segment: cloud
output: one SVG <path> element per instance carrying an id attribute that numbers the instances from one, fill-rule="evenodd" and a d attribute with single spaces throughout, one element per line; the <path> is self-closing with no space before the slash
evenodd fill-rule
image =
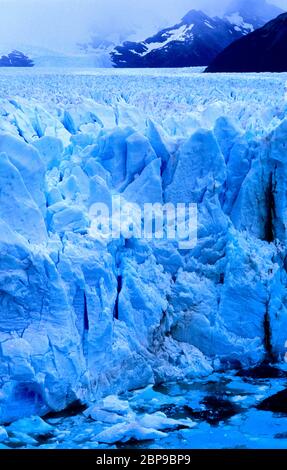
<path id="1" fill-rule="evenodd" d="M 0 44 L 7 43 L 31 44 L 64 50 L 79 42 L 87 40 L 93 31 L 102 35 L 132 30 L 141 27 L 143 35 L 152 33 L 159 27 L 168 25 L 179 20 L 191 8 L 202 9 L 212 14 L 220 13 L 230 0 L 144 0 L 140 2 L 133 0 L 0 0 L 1 25 L 0 32 Z M 273 2 L 287 9 L 287 0 L 273 0 Z"/>

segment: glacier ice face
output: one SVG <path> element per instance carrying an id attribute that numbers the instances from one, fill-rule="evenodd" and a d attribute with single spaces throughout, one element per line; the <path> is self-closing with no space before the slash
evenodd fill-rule
<path id="1" fill-rule="evenodd" d="M 283 360 L 287 338 L 286 263 L 286 104 L 284 100 L 285 76 L 207 76 L 184 71 L 144 71 L 140 77 L 135 71 L 103 71 L 88 75 L 69 74 L 44 76 L 21 72 L 17 78 L 1 74 L 0 81 L 4 91 L 0 105 L 0 422 L 8 422 L 27 416 L 61 410 L 76 401 L 87 402 L 159 382 L 206 376 L 223 367 L 246 366 L 265 360 Z M 198 207 L 198 242 L 192 249 L 182 250 L 174 240 L 147 240 L 127 237 L 95 239 L 91 232 L 91 207 L 99 202 L 111 208 L 115 194 L 132 203 L 196 203 Z M 128 425 L 124 432 L 127 437 L 162 436 L 145 423 Z M 103 442 L 113 442 L 123 430 L 117 425 L 121 411 L 114 409 L 113 432 L 100 436 Z M 110 409 L 94 409 L 93 414 L 105 420 Z M 3 97 L 7 85 L 14 99 Z M 267 108 L 265 101 L 269 92 L 274 98 Z"/>

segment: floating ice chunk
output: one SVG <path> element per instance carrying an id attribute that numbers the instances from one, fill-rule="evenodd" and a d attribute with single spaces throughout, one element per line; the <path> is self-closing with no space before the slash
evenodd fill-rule
<path id="1" fill-rule="evenodd" d="M 96 406 L 97 407 L 92 407 L 87 410 L 86 409 L 85 415 L 92 418 L 95 422 L 100 422 L 112 425 L 116 424 L 121 423 L 127 422 L 127 417 L 123 416 L 121 416 L 118 414 L 101 409 Z"/>
<path id="2" fill-rule="evenodd" d="M 38 416 L 34 416 L 29 418 L 23 418 L 19 420 L 14 422 L 7 428 L 9 432 L 14 432 L 27 434 L 31 436 L 43 436 L 49 434 L 54 434 L 54 428 Z"/>
<path id="3" fill-rule="evenodd" d="M 173 430 L 181 428 L 192 428 L 197 425 L 190 420 L 186 419 L 177 419 L 179 420 L 167 418 L 165 414 L 161 412 L 157 412 L 153 414 L 146 414 L 142 417 L 139 418 L 139 424 L 146 428 L 152 428 L 158 430 L 166 431 L 169 430 Z"/>
<path id="4" fill-rule="evenodd" d="M 108 444 L 113 444 L 119 442 L 127 442 L 131 440 L 140 441 L 160 439 L 161 438 L 167 437 L 167 434 L 157 430 L 150 428 L 146 428 L 135 422 L 128 424 L 117 424 L 108 429 L 105 430 L 96 436 L 95 438 L 98 442 Z"/>
<path id="5" fill-rule="evenodd" d="M 10 436 L 9 442 L 15 446 L 16 445 L 20 447 L 27 446 L 27 445 L 32 446 L 39 446 L 39 442 L 31 436 L 27 434 L 28 433 L 14 431 L 12 434 L 11 438 Z"/>
<path id="6" fill-rule="evenodd" d="M 93 405 L 84 412 L 85 415 L 90 417 L 96 421 L 100 421 L 105 423 L 114 424 L 121 422 L 130 421 L 133 416 L 128 402 L 120 399 L 116 395 L 112 395 L 106 397 L 95 405 Z"/>
<path id="7" fill-rule="evenodd" d="M 120 399 L 116 396 L 114 395 L 110 395 L 112 396 L 105 397 L 103 400 L 102 409 L 106 411 L 117 413 L 121 415 L 124 415 L 128 413 L 130 409 L 129 404 L 128 402 Z"/>

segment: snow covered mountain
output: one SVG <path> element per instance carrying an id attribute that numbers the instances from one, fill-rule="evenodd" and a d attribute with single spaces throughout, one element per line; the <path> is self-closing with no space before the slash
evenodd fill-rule
<path id="1" fill-rule="evenodd" d="M 206 70 L 208 72 L 287 72 L 287 13 L 284 13 L 268 23 L 263 27 L 251 33 L 232 44 L 218 55 Z"/>
<path id="2" fill-rule="evenodd" d="M 232 26 L 228 21 L 218 18 L 211 18 L 200 11 L 191 10 L 179 23 L 169 28 L 163 30 L 142 42 L 126 42 L 121 46 L 116 47 L 111 55 L 113 62 L 116 67 L 171 67 L 200 66 L 208 64 L 223 48 L 249 31 L 248 26 L 243 25 L 242 27 Z"/>
<path id="3" fill-rule="evenodd" d="M 115 67 L 180 67 L 208 65 L 220 52 L 230 44 L 241 37 L 262 26 L 271 18 L 276 16 L 281 9 L 266 4 L 265 0 L 257 0 L 253 3 L 248 0 L 237 0 L 231 4 L 223 18 L 216 17 L 212 18 L 200 11 L 192 10 L 183 17 L 180 23 L 162 30 L 155 35 L 141 42 L 135 42 L 127 41 L 115 48 L 111 53 L 112 60 Z"/>

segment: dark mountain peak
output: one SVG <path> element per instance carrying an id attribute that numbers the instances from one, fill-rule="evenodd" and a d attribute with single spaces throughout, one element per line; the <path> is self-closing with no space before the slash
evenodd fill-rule
<path id="1" fill-rule="evenodd" d="M 281 14 L 276 18 L 275 18 L 265 25 L 262 29 L 271 25 L 271 24 L 276 25 L 276 23 L 279 27 L 279 24 L 285 24 L 287 20 L 287 12 Z"/>
<path id="2" fill-rule="evenodd" d="M 13 50 L 12 52 L 7 55 L 3 55 L 0 59 L 0 67 L 33 67 L 34 63 L 30 58 L 20 51 L 16 50 Z"/>
<path id="3" fill-rule="evenodd" d="M 287 72 L 287 13 L 283 13 L 276 18 L 270 21 L 265 25 L 257 30 L 237 40 L 220 53 L 206 70 L 208 72 Z"/>
<path id="4" fill-rule="evenodd" d="M 255 33 L 255 38 L 259 38 L 260 36 L 268 38 L 274 42 L 274 40 L 278 39 L 277 36 L 280 38 L 283 34 L 287 33 L 287 12 L 281 14 L 276 18 L 270 21 L 261 28 L 254 32 Z M 249 37 L 248 40 L 250 40 Z M 286 45 L 287 47 L 287 42 Z"/>
<path id="5" fill-rule="evenodd" d="M 182 23 L 189 25 L 199 22 L 209 20 L 209 18 L 206 14 L 199 10 L 193 10 L 195 9 L 191 10 L 182 18 Z"/>

